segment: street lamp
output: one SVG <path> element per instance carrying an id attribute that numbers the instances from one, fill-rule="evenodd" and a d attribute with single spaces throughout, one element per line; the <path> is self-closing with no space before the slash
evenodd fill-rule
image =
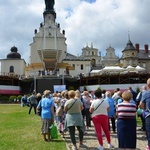
<path id="1" fill-rule="evenodd" d="M 36 73 L 34 71 L 34 90 L 36 93 Z"/>
<path id="2" fill-rule="evenodd" d="M 62 78 L 62 85 L 64 85 L 64 77 L 65 69 L 63 69 Z"/>

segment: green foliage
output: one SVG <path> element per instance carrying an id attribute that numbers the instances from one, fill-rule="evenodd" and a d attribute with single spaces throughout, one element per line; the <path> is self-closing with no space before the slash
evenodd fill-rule
<path id="1" fill-rule="evenodd" d="M 85 84 L 83 90 L 83 91 L 87 91 L 87 88 Z"/>
<path id="2" fill-rule="evenodd" d="M 21 101 L 22 95 L 18 95 L 17 98 L 20 102 L 20 99 Z"/>
<path id="3" fill-rule="evenodd" d="M 136 89 L 137 94 L 138 93 L 140 92 L 140 88 L 138 86 Z"/>
<path id="4" fill-rule="evenodd" d="M 6 96 L 1 96 L 0 99 L 0 101 L 4 103 L 8 103 L 9 102 L 9 98 Z"/>
<path id="5" fill-rule="evenodd" d="M 99 87 L 98 86 L 97 90 L 101 91 L 101 88 Z"/>
<path id="6" fill-rule="evenodd" d="M 9 98 L 9 102 L 14 102 L 14 99 L 16 99 L 16 96 L 10 96 Z"/>
<path id="7" fill-rule="evenodd" d="M 74 90 L 74 87 L 73 86 L 69 86 L 69 90 Z"/>

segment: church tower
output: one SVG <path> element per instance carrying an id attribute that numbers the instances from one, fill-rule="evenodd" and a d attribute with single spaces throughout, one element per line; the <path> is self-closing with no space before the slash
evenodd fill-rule
<path id="1" fill-rule="evenodd" d="M 39 31 L 36 30 L 38 29 L 35 29 L 34 34 L 33 41 L 30 45 L 30 59 L 29 57 L 30 63 L 28 67 L 29 68 L 33 68 L 37 70 L 48 70 L 53 71 L 58 69 L 59 67 L 58 65 L 61 63 L 65 56 L 67 51 L 67 47 L 65 35 L 65 31 L 63 30 L 61 33 L 60 24 L 55 22 L 56 18 L 56 14 L 54 8 L 54 1 L 45 0 L 45 9 L 43 13 L 44 22 L 40 24 Z"/>

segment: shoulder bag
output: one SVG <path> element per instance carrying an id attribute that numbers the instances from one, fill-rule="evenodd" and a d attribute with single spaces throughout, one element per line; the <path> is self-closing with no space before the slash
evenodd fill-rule
<path id="1" fill-rule="evenodd" d="M 71 106 L 67 109 L 67 111 L 70 110 L 77 100 L 76 98 L 75 100 Z"/>
<path id="2" fill-rule="evenodd" d="M 99 104 L 94 110 L 94 111 L 98 109 L 98 107 L 102 104 L 104 100 L 102 100 Z"/>

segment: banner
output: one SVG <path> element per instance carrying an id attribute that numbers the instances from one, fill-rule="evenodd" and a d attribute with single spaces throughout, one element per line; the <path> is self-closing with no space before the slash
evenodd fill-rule
<path id="1" fill-rule="evenodd" d="M 66 90 L 66 85 L 54 85 L 54 92 L 60 92 Z"/>

